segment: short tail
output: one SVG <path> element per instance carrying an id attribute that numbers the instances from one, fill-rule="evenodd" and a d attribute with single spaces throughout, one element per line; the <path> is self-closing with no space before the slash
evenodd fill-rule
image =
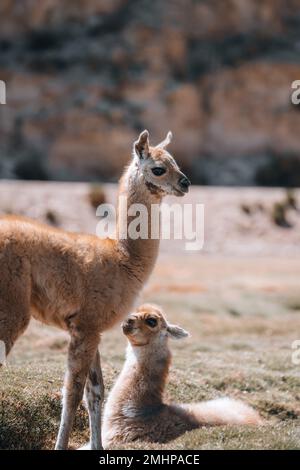
<path id="1" fill-rule="evenodd" d="M 241 425 L 245 424 L 254 425 L 264 424 L 258 413 L 251 407 L 241 401 L 228 398 L 217 399 L 195 404 L 190 404 L 184 405 L 184 407 L 192 417 L 196 420 L 198 424 L 217 425 L 229 424 L 234 425 Z"/>

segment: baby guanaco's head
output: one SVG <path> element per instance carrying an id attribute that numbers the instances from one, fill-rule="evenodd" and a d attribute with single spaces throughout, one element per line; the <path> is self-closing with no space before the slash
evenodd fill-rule
<path id="1" fill-rule="evenodd" d="M 168 323 L 160 307 L 150 304 L 144 304 L 131 314 L 128 317 L 122 324 L 123 332 L 132 346 L 144 346 L 156 343 L 163 343 L 167 341 L 168 337 L 179 339 L 189 336 L 189 333 L 180 327 L 179 326 Z"/>

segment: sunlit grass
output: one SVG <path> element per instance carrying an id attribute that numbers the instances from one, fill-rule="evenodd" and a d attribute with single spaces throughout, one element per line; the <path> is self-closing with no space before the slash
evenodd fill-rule
<path id="1" fill-rule="evenodd" d="M 294 283 L 295 276 L 300 274 L 294 267 L 280 279 L 273 264 L 268 271 L 263 265 L 264 260 L 258 261 L 256 265 L 245 260 L 233 266 L 225 281 L 219 282 L 224 265 L 222 261 L 185 259 L 184 271 L 187 289 L 175 287 L 182 284 L 179 266 L 183 263 L 180 257 L 170 257 L 158 266 L 140 301 L 154 301 L 162 304 L 169 318 L 191 332 L 192 337 L 181 342 L 172 342 L 173 362 L 167 392 L 171 401 L 188 402 L 224 396 L 232 396 L 243 400 L 255 407 L 267 423 L 261 427 L 230 427 L 204 428 L 188 433 L 165 445 L 135 443 L 124 448 L 213 449 L 289 449 L 300 448 L 300 368 L 291 361 L 291 342 L 299 336 L 300 326 L 300 317 L 297 312 L 298 298 Z M 59 424 L 61 405 L 61 390 L 66 361 L 67 337 L 56 329 L 40 325 L 33 321 L 25 335 L 17 343 L 6 367 L 0 371 L 0 447 L 14 449 L 46 449 L 53 448 Z M 101 347 L 103 368 L 107 394 L 124 361 L 126 341 L 117 327 L 104 335 Z M 70 445 L 76 449 L 88 440 L 88 421 L 86 411 L 82 405 L 78 411 Z M 240 266 L 244 267 L 242 280 L 238 270 Z"/>

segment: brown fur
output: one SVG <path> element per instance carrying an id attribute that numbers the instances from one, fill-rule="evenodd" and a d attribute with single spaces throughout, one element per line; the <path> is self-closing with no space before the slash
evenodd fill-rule
<path id="1" fill-rule="evenodd" d="M 97 351 L 101 333 L 111 327 L 129 312 L 137 296 L 152 270 L 158 253 L 159 241 L 148 239 L 102 240 L 92 235 L 71 233 L 44 225 L 29 219 L 13 216 L 0 218 L 0 260 L 1 266 L 0 289 L 0 339 L 5 342 L 7 355 L 17 338 L 21 335 L 28 325 L 31 315 L 46 324 L 53 325 L 68 331 L 71 337 L 68 354 L 68 369 L 65 382 L 62 418 L 56 448 L 61 449 L 66 448 L 76 409 L 82 397 L 85 383 L 91 428 L 91 448 L 101 448 L 100 418 L 103 389 L 99 355 Z M 134 145 L 133 160 L 123 175 L 120 185 L 120 194 L 128 197 L 128 206 L 134 203 L 143 203 L 149 208 L 152 203 L 160 203 L 163 194 L 171 193 L 171 187 L 178 193 L 178 180 L 182 175 L 173 159 L 166 150 L 159 149 L 159 157 L 157 147 L 149 147 L 148 132 L 144 131 Z M 160 160 L 162 157 L 169 170 L 163 177 L 155 178 L 152 174 L 153 159 Z M 159 194 L 153 194 L 148 190 L 146 182 L 157 183 L 160 187 Z M 139 155 L 135 152 L 138 147 Z"/>
<path id="2" fill-rule="evenodd" d="M 164 443 L 176 438 L 185 432 L 205 425 L 236 424 L 260 424 L 261 420 L 254 410 L 242 402 L 226 398 L 195 404 L 178 405 L 168 403 L 164 398 L 164 391 L 168 375 L 171 358 L 171 354 L 168 345 L 168 337 L 179 338 L 187 336 L 186 332 L 177 326 L 168 324 L 161 310 L 157 306 L 149 305 L 143 305 L 123 323 L 123 331 L 129 342 L 125 365 L 110 394 L 104 411 L 103 432 L 103 440 L 105 447 L 116 446 L 121 442 L 131 442 L 137 440 Z M 148 318 L 156 320 L 157 325 L 152 327 L 147 324 Z"/>

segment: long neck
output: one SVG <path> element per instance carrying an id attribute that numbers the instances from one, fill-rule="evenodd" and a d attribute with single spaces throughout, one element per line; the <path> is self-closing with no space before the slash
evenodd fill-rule
<path id="1" fill-rule="evenodd" d="M 135 160 L 134 159 L 125 172 L 121 180 L 119 195 L 118 210 L 118 244 L 126 259 L 126 264 L 134 270 L 136 276 L 143 282 L 148 278 L 153 268 L 158 254 L 159 244 L 159 233 L 156 229 L 156 237 L 153 237 L 153 223 L 158 220 L 153 221 L 151 215 L 153 215 L 153 205 L 155 205 L 154 210 L 156 215 L 161 201 L 161 196 L 150 192 Z M 132 232 L 136 233 L 140 231 L 140 237 L 132 236 Z M 142 223 L 142 227 L 138 224 L 138 220 Z"/>
<path id="2" fill-rule="evenodd" d="M 127 408 L 136 412 L 151 412 L 163 404 L 163 396 L 166 383 L 168 376 L 171 355 L 167 345 L 150 347 L 149 346 L 133 347 L 129 344 L 127 349 L 126 360 L 121 373 L 116 383 L 114 393 L 115 401 L 121 405 L 123 409 Z"/>

